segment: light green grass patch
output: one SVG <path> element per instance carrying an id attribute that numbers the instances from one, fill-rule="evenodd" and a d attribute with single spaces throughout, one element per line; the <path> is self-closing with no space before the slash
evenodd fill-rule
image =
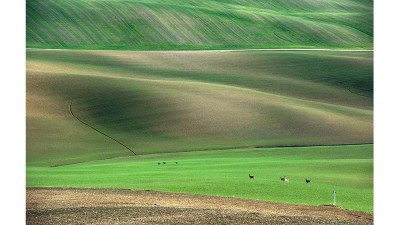
<path id="1" fill-rule="evenodd" d="M 319 205 L 333 204 L 333 191 L 337 191 L 337 204 L 345 209 L 373 212 L 373 145 L 349 145 L 347 146 L 296 147 L 240 149 L 155 154 L 116 158 L 55 167 L 27 167 L 27 187 L 56 187 L 97 188 L 123 188 L 139 190 L 152 190 L 170 192 L 191 193 L 234 197 L 300 204 Z M 285 176 L 290 179 L 290 183 L 282 183 L 279 178 Z M 249 179 L 249 173 L 256 176 L 254 181 Z M 305 182 L 306 177 L 311 180 L 311 185 Z"/>

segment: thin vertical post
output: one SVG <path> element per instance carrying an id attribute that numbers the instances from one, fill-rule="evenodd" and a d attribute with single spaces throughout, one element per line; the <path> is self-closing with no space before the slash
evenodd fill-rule
<path id="1" fill-rule="evenodd" d="M 333 205 L 336 205 L 336 200 L 335 202 L 336 196 L 336 191 L 333 191 L 334 196 L 334 200 Z"/>

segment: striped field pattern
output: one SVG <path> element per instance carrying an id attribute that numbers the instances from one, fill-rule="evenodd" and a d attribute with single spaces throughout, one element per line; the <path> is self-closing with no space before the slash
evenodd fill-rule
<path id="1" fill-rule="evenodd" d="M 269 1 L 261 0 L 226 0 L 222 1 L 204 0 L 182 0 L 178 1 L 172 0 L 65 0 L 61 1 L 41 0 L 27 0 L 26 29 L 27 47 L 40 48 L 108 49 L 141 49 L 145 50 L 162 49 L 221 49 L 244 48 L 299 48 L 307 46 L 309 48 L 340 48 L 371 49 L 373 45 L 373 0 L 273 0 Z"/>

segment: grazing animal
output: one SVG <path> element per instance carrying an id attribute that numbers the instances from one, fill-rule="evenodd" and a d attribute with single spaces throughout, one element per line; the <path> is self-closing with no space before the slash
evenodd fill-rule
<path id="1" fill-rule="evenodd" d="M 178 162 L 175 163 L 178 164 Z"/>
<path id="2" fill-rule="evenodd" d="M 306 177 L 305 179 L 306 183 L 311 183 L 311 180 L 308 180 Z"/>
<path id="3" fill-rule="evenodd" d="M 249 178 L 255 180 L 255 176 L 254 175 L 250 175 L 249 173 Z"/>
<path id="4" fill-rule="evenodd" d="M 282 182 L 286 183 L 284 182 L 289 182 L 289 180 L 290 179 L 286 178 L 286 176 L 282 177 L 284 178 L 280 177 L 280 178 L 282 181 Z"/>
<path id="5" fill-rule="evenodd" d="M 158 166 L 159 165 L 162 163 L 158 162 Z"/>
<path id="6" fill-rule="evenodd" d="M 166 162 L 163 162 L 163 164 L 166 164 Z"/>

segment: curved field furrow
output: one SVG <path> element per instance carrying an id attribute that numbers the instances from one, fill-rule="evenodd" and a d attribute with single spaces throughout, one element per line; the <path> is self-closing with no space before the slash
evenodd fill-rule
<path id="1" fill-rule="evenodd" d="M 80 119 L 76 116 L 74 114 L 72 111 L 72 101 L 69 106 L 69 110 L 70 114 L 80 122 L 85 125 L 89 127 L 97 132 L 102 135 L 114 141 L 118 144 L 122 146 L 131 152 L 135 155 L 137 154 L 131 149 L 125 145 L 114 138 L 102 132 L 90 125 Z"/>

